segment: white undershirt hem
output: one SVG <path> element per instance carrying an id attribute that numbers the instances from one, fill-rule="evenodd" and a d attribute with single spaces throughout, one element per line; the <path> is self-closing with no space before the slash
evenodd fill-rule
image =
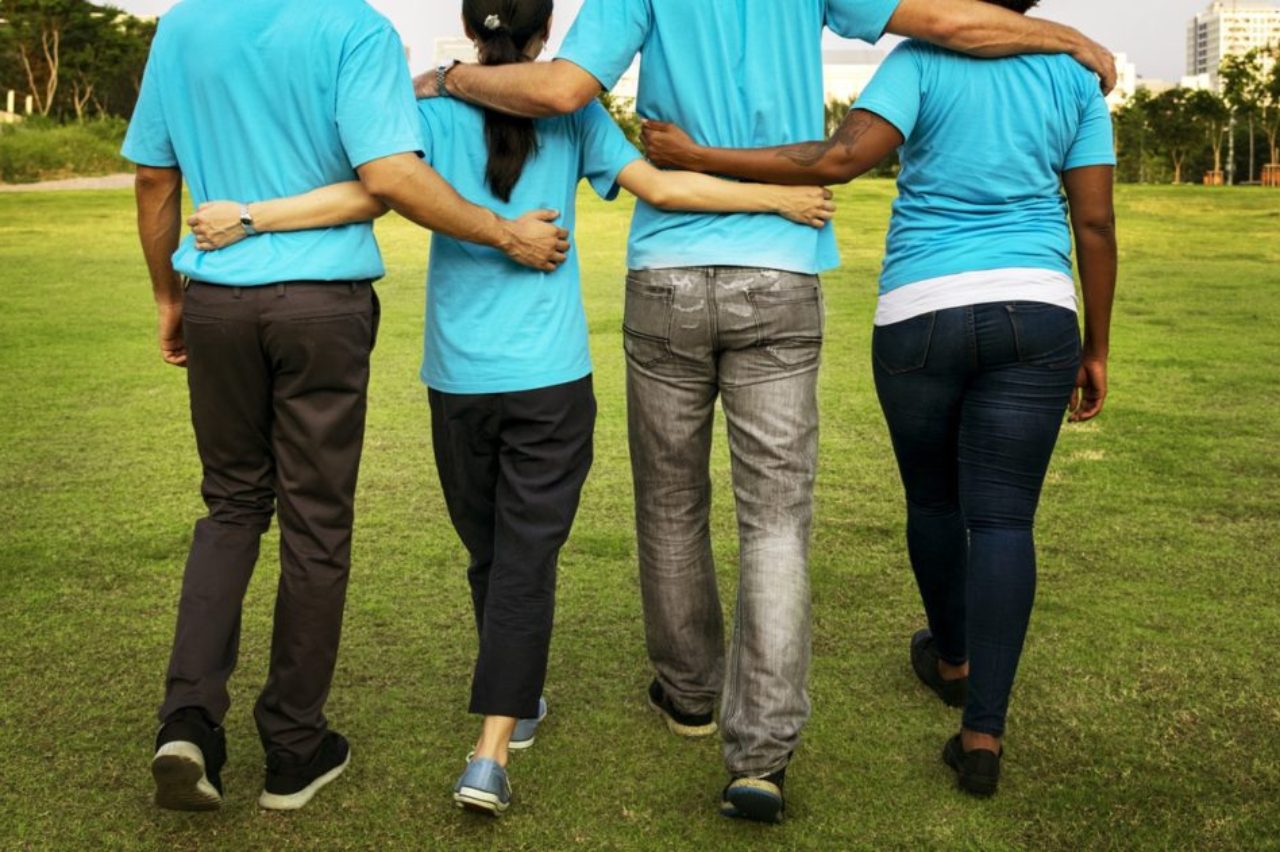
<path id="1" fill-rule="evenodd" d="M 1027 301 L 1056 305 L 1078 313 L 1075 283 L 1071 276 L 1058 271 L 1033 268 L 1006 268 L 963 273 L 928 279 L 902 286 L 880 296 L 874 322 L 876 326 L 886 326 L 936 311 L 985 303 Z"/>

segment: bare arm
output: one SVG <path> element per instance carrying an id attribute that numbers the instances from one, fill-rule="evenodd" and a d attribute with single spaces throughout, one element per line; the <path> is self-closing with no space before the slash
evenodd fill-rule
<path id="1" fill-rule="evenodd" d="M 520 116 L 538 118 L 572 113 L 584 107 L 601 92 L 601 85 L 592 75 L 574 63 L 564 60 L 495 66 L 458 64 L 447 73 L 446 88 L 451 96 L 481 106 Z M 419 98 L 437 97 L 437 74 L 433 71 L 415 78 L 415 92 Z"/>
<path id="2" fill-rule="evenodd" d="M 1069 54 L 1100 77 L 1104 91 L 1109 93 L 1116 85 L 1117 73 L 1114 55 L 1073 28 L 1042 19 L 1029 17 L 981 0 L 903 0 L 888 23 L 887 32 L 933 43 L 952 50 L 976 56 L 990 58 L 1032 53 L 1060 53 Z"/>
<path id="3" fill-rule="evenodd" d="M 138 229 L 158 314 L 158 334 L 162 358 L 169 364 L 185 368 L 186 356 L 182 325 L 183 288 L 180 277 L 173 268 L 172 258 L 178 247 L 181 233 L 182 175 L 178 169 L 139 166 L 136 171 L 135 185 Z"/>
<path id="4" fill-rule="evenodd" d="M 646 121 L 643 129 L 644 141 L 649 158 L 656 165 L 731 176 L 762 182 L 792 185 L 827 185 L 847 183 L 870 170 L 903 143 L 903 136 L 893 125 L 873 113 L 854 108 L 829 140 L 768 148 L 750 149 L 709 148 L 698 145 L 678 127 L 667 123 Z"/>
<path id="5" fill-rule="evenodd" d="M 662 171 L 642 160 L 637 160 L 622 170 L 618 177 L 619 184 L 641 199 L 660 209 L 702 212 L 733 212 L 778 214 L 796 223 L 821 228 L 835 215 L 835 206 L 830 192 L 815 186 L 792 187 L 753 183 L 737 183 L 686 171 Z"/>
<path id="6" fill-rule="evenodd" d="M 405 153 L 375 160 L 360 166 L 358 172 L 362 184 L 369 194 L 414 223 L 431 230 L 459 240 L 495 247 L 518 263 L 545 271 L 551 271 L 564 262 L 568 248 L 568 232 L 552 223 L 559 218 L 559 212 L 547 210 L 534 211 L 514 221 L 506 220 L 489 210 L 466 201 L 432 169 L 415 154 Z"/>
<path id="7" fill-rule="evenodd" d="M 327 228 L 376 219 L 387 212 L 387 206 L 368 193 L 358 180 L 329 185 L 297 196 L 252 203 L 248 207 L 255 229 L 263 233 Z M 187 221 L 196 238 L 196 247 L 202 250 L 216 250 L 238 242 L 247 236 L 240 222 L 241 203 L 234 201 L 211 201 L 203 204 Z"/>
<path id="8" fill-rule="evenodd" d="M 1085 309 L 1084 351 L 1071 418 L 1073 422 L 1090 420 L 1101 412 L 1106 399 L 1111 317 L 1118 271 L 1118 257 L 1113 196 L 1114 167 L 1094 166 L 1067 171 L 1063 177 L 1069 203 Z"/>

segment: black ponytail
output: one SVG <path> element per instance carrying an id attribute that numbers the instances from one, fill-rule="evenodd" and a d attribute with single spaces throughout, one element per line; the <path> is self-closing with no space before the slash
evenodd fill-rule
<path id="1" fill-rule="evenodd" d="M 477 43 L 480 63 L 486 65 L 503 65 L 529 61 L 523 52 L 531 40 L 546 33 L 553 7 L 553 0 L 463 0 L 463 16 Z M 512 116 L 486 109 L 485 132 L 488 155 L 486 178 L 490 190 L 500 199 L 508 202 L 528 160 L 537 152 L 538 142 L 535 127 L 531 119 Z"/>

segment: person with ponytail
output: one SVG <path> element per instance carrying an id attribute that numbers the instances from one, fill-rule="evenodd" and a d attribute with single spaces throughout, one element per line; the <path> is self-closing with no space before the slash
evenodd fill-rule
<path id="1" fill-rule="evenodd" d="M 592 459 L 596 409 L 577 251 L 569 252 L 559 268 L 542 272 L 522 269 L 489 248 L 437 235 L 431 243 L 422 381 L 427 385 L 436 463 L 451 521 L 470 555 L 469 578 L 480 640 L 469 710 L 484 717 L 479 739 L 453 794 L 458 806 L 494 815 L 504 813 L 512 799 L 506 764 L 511 751 L 529 747 L 549 706 L 543 696 L 553 619 L 558 551 L 568 538 Z M 778 214 L 803 227 L 824 228 L 835 213 L 830 193 L 821 188 L 736 183 L 690 172 L 660 171 L 644 160 L 597 101 L 567 116 L 535 120 L 512 117 L 448 98 L 420 102 L 425 159 L 464 196 L 499 213 L 540 207 L 558 209 L 563 226 L 573 233 L 577 184 L 584 178 L 604 200 L 614 200 L 621 186 L 660 209 Z M 538 57 L 550 34 L 553 0 L 464 0 L 462 20 L 483 64 L 521 64 Z M 300 196 L 250 204 L 257 231 L 298 229 L 339 217 L 376 215 L 377 206 L 358 184 L 340 184 Z M 237 201 L 205 204 L 191 220 L 200 248 L 215 250 L 243 238 Z"/>

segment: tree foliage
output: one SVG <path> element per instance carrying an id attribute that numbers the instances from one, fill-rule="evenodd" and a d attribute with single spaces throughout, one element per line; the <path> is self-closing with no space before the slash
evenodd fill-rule
<path id="1" fill-rule="evenodd" d="M 132 111 L 155 27 L 155 23 L 139 20 L 114 7 L 90 3 L 85 0 L 2 0 L 0 8 L 0 81 L 33 97 L 36 111 L 45 116 L 85 118 L 90 110 L 99 115 L 126 115 Z"/>

